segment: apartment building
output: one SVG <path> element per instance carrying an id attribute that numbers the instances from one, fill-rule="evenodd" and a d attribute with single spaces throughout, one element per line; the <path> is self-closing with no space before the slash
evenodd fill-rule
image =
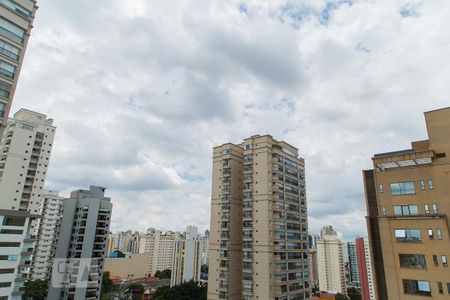
<path id="1" fill-rule="evenodd" d="M 119 277 L 125 279 L 133 279 L 152 276 L 147 272 L 149 272 L 148 267 L 151 258 L 149 255 L 141 253 L 128 253 L 123 257 L 109 257 L 105 258 L 104 269 L 105 272 L 109 272 L 111 277 Z"/>
<path id="2" fill-rule="evenodd" d="M 0 3 L 0 140 L 5 129 L 17 84 L 25 53 L 28 41 L 32 27 L 37 7 L 35 0 L 1 0 Z"/>
<path id="3" fill-rule="evenodd" d="M 450 299 L 450 270 L 448 266 L 448 260 L 450 256 L 450 245 L 448 220 L 450 211 L 449 199 L 450 187 L 450 107 L 424 113 L 428 139 L 411 143 L 410 149 L 373 155 L 373 169 L 363 172 L 368 217 L 367 222 L 375 279 L 377 299 L 390 300 L 429 299 Z"/>
<path id="4" fill-rule="evenodd" d="M 359 280 L 360 284 L 361 300 L 376 300 L 374 281 L 372 269 L 372 261 L 371 259 L 369 242 L 368 238 L 363 238 L 361 237 L 356 239 L 355 245 L 356 247 L 357 263 Z"/>
<path id="5" fill-rule="evenodd" d="M 0 193 L 1 197 L 0 208 L 18 210 L 28 211 L 34 214 L 38 213 L 40 209 L 40 204 L 50 158 L 56 128 L 52 125 L 53 119 L 47 118 L 46 115 L 25 109 L 20 109 L 7 123 L 5 134 L 1 140 L 0 145 Z"/>
<path id="6" fill-rule="evenodd" d="M 24 283 L 27 279 L 30 266 L 30 258 L 32 253 L 34 240 L 29 236 L 31 222 L 40 216 L 31 214 L 25 211 L 11 210 L 0 209 L 0 299 L 21 300 L 24 293 Z"/>
<path id="7" fill-rule="evenodd" d="M 360 283 L 359 281 L 358 264 L 357 254 L 356 247 L 356 242 L 352 241 L 348 242 L 347 243 L 348 265 L 349 267 L 349 280 L 348 285 L 354 287 L 359 287 Z"/>
<path id="8" fill-rule="evenodd" d="M 217 299 L 269 299 L 273 300 L 310 299 L 307 214 L 305 187 L 305 175 L 304 160 L 298 156 L 298 149 L 285 142 L 275 140 L 269 135 L 256 135 L 246 139 L 240 144 L 227 143 L 213 149 L 213 163 L 209 262 L 208 299 L 212 300 Z"/>
<path id="9" fill-rule="evenodd" d="M 172 269 L 173 262 L 174 244 L 175 241 L 180 239 L 180 233 L 176 232 L 169 231 L 163 234 L 162 232 L 153 228 L 149 228 L 146 233 L 141 235 L 140 240 L 140 244 L 139 253 L 145 253 L 151 255 L 151 260 L 149 266 L 149 273 L 153 275 L 158 271 L 162 271 L 168 269 Z"/>
<path id="10" fill-rule="evenodd" d="M 320 291 L 333 292 L 344 294 L 346 294 L 346 282 L 345 271 L 344 256 L 343 243 L 338 238 L 337 232 L 333 228 L 332 226 L 324 226 L 321 230 L 320 237 L 317 241 L 317 256 L 318 264 L 319 286 Z"/>
<path id="11" fill-rule="evenodd" d="M 36 240 L 31 261 L 31 267 L 30 278 L 33 280 L 49 280 L 51 276 L 53 261 L 53 257 L 55 254 L 56 245 L 63 212 L 63 198 L 59 196 L 58 191 L 42 190 L 42 196 L 41 207 L 39 213 L 40 217 L 37 221 L 33 234 L 36 238 Z"/>
<path id="12" fill-rule="evenodd" d="M 89 190 L 77 190 L 72 192 L 69 198 L 63 199 L 63 214 L 56 247 L 48 295 L 48 299 L 72 300 L 99 299 L 102 277 L 107 235 L 111 217 L 112 205 L 109 198 L 104 196 L 105 188 L 92 185 Z"/>
<path id="13" fill-rule="evenodd" d="M 171 286 L 178 285 L 186 281 L 194 280 L 200 282 L 205 281 L 202 277 L 202 270 L 208 267 L 207 251 L 208 237 L 199 236 L 197 227 L 189 226 L 183 236 L 174 242 L 174 254 L 171 276 Z"/>

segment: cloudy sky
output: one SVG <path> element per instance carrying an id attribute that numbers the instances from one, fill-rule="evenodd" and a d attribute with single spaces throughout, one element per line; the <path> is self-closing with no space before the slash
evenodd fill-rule
<path id="1" fill-rule="evenodd" d="M 371 167 L 371 154 L 408 148 L 410 140 L 426 139 L 423 111 L 449 106 L 450 79 L 450 1 L 338 0 L 275 0 L 271 1 L 201 0 L 128 1 L 118 0 L 38 0 L 39 7 L 21 75 L 13 110 L 23 107 L 42 112 L 53 118 L 58 129 L 47 180 L 48 188 L 60 190 L 62 195 L 68 195 L 69 191 L 94 185 L 106 186 L 114 204 L 112 230 L 156 228 L 182 230 L 189 224 L 196 224 L 203 230 L 209 227 L 209 213 L 212 147 L 227 142 L 237 143 L 251 135 L 269 133 L 298 147 L 307 164 L 307 188 L 310 230 L 316 233 L 322 225 L 333 224 L 346 240 L 365 234 L 365 209 L 361 170 Z"/>

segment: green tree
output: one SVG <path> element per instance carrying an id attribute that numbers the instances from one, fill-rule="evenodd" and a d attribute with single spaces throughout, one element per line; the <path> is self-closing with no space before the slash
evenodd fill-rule
<path id="1" fill-rule="evenodd" d="M 343 294 L 339 293 L 337 293 L 335 299 L 336 300 L 348 300 L 348 297 Z"/>
<path id="2" fill-rule="evenodd" d="M 110 272 L 106 271 L 107 272 L 103 272 L 102 276 L 101 295 L 105 295 L 106 294 L 111 293 L 111 292 L 113 288 L 113 283 L 110 277 Z"/>
<path id="3" fill-rule="evenodd" d="M 145 288 L 144 287 L 142 284 L 134 283 L 133 283 L 129 285 L 128 284 L 127 289 L 128 291 L 133 293 L 138 292 L 143 292 Z"/>
<path id="4" fill-rule="evenodd" d="M 155 272 L 154 277 L 156 277 L 160 279 L 164 279 L 166 278 L 170 279 L 171 277 L 171 271 L 170 269 L 166 269 L 162 271 L 158 270 Z"/>
<path id="5" fill-rule="evenodd" d="M 361 300 L 361 297 L 360 290 L 356 288 L 352 287 L 347 289 L 347 294 L 351 300 Z"/>
<path id="6" fill-rule="evenodd" d="M 24 298 L 27 299 L 39 300 L 43 300 L 47 299 L 48 287 L 48 281 L 46 280 L 34 280 L 36 281 L 31 281 L 25 282 L 25 286 L 24 284 L 25 289 Z"/>
<path id="7" fill-rule="evenodd" d="M 186 282 L 179 285 L 174 286 L 170 288 L 171 287 L 162 287 L 157 289 L 155 296 L 156 300 L 207 300 L 207 286 L 199 283 L 193 280 L 190 281 Z"/>

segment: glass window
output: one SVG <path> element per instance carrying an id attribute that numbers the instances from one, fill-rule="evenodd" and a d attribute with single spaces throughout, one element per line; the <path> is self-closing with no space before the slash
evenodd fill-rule
<path id="1" fill-rule="evenodd" d="M 15 217 L 5 216 L 3 220 L 3 225 L 6 226 L 24 226 L 26 219 L 25 217 Z"/>
<path id="2" fill-rule="evenodd" d="M 437 255 L 433 255 L 432 258 L 433 256 L 433 262 L 435 267 L 438 267 L 439 266 L 438 259 Z"/>
<path id="3" fill-rule="evenodd" d="M 442 240 L 442 230 L 443 229 L 439 228 L 437 230 L 437 238 L 440 240 Z"/>
<path id="4" fill-rule="evenodd" d="M 402 215 L 402 211 L 401 206 L 393 206 L 394 215 Z"/>
<path id="5" fill-rule="evenodd" d="M 403 284 L 404 292 L 405 294 L 420 295 L 431 296 L 431 292 L 430 283 L 427 281 L 415 280 L 411 280 L 403 279 Z"/>
<path id="6" fill-rule="evenodd" d="M 10 0 L 0 0 L 0 3 L 6 6 L 10 9 L 23 16 L 24 17 L 29 18 L 27 17 L 31 16 L 31 11 L 25 8 Z"/>
<path id="7" fill-rule="evenodd" d="M 387 212 L 386 214 L 386 207 L 384 206 L 381 207 L 382 211 L 382 215 L 385 216 L 386 216 Z"/>
<path id="8" fill-rule="evenodd" d="M 15 72 L 15 67 L 12 65 L 8 63 L 1 61 L 0 62 L 0 75 L 6 76 L 6 77 L 10 78 L 14 78 Z"/>
<path id="9" fill-rule="evenodd" d="M 428 235 L 430 239 L 433 239 L 434 238 L 433 233 L 433 229 L 428 229 Z"/>
<path id="10" fill-rule="evenodd" d="M 417 205 L 404 205 L 402 206 L 395 206 L 393 207 L 394 213 L 394 215 L 401 215 L 405 216 L 412 215 L 418 215 L 418 209 Z"/>
<path id="11" fill-rule="evenodd" d="M 442 283 L 443 282 L 437 282 L 438 288 L 438 290 L 440 294 L 444 294 Z"/>
<path id="12" fill-rule="evenodd" d="M 20 44 L 23 44 L 25 34 L 25 30 L 10 22 L 5 19 L 1 18 L 0 19 L 0 34 L 1 34 L 10 39 Z"/>
<path id="13" fill-rule="evenodd" d="M 433 189 L 433 183 L 432 179 L 429 179 L 428 182 L 428 187 L 431 189 Z"/>
<path id="14" fill-rule="evenodd" d="M 425 214 L 429 214 L 430 213 L 429 206 L 428 204 L 424 204 L 424 208 Z"/>
<path id="15" fill-rule="evenodd" d="M 437 214 L 438 212 L 437 204 L 433 203 L 432 206 L 432 208 L 433 214 Z"/>
<path id="16" fill-rule="evenodd" d="M 447 261 L 447 259 L 445 255 L 443 255 L 441 256 L 442 264 L 445 268 L 446 267 L 448 266 Z"/>
<path id="17" fill-rule="evenodd" d="M 18 60 L 20 51 L 20 49 L 2 40 L 0 40 L 0 53 L 14 60 Z"/>
<path id="18" fill-rule="evenodd" d="M 399 242 L 404 242 L 417 243 L 421 242 L 421 233 L 419 229 L 395 229 L 395 237 L 398 243 Z"/>
<path id="19" fill-rule="evenodd" d="M 449 295 L 450 293 L 450 283 L 447 283 L 447 289 Z"/>
<path id="20" fill-rule="evenodd" d="M 400 267 L 404 268 L 415 269 L 426 269 L 426 262 L 425 257 L 424 255 L 414 254 L 399 254 L 400 266 Z"/>
<path id="21" fill-rule="evenodd" d="M 420 180 L 419 183 L 421 191 L 422 190 L 426 189 L 425 188 L 425 184 L 424 180 Z"/>
<path id="22" fill-rule="evenodd" d="M 415 194 L 415 190 L 414 183 L 412 182 L 402 182 L 400 183 L 391 183 L 391 194 L 394 195 L 400 195 Z"/>
<path id="23" fill-rule="evenodd" d="M 382 193 L 384 192 L 384 189 L 382 184 L 379 184 L 379 192 Z"/>

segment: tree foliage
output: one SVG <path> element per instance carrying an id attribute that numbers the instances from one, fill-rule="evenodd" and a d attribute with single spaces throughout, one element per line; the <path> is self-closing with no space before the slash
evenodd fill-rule
<path id="1" fill-rule="evenodd" d="M 347 295 L 349 296 L 350 300 L 361 300 L 361 297 L 360 290 L 356 288 L 352 287 L 347 289 Z"/>
<path id="2" fill-rule="evenodd" d="M 166 286 L 158 288 L 155 295 L 155 300 L 207 300 L 207 286 L 199 283 L 193 280 L 178 285 L 171 287 Z"/>
<path id="3" fill-rule="evenodd" d="M 347 296 L 343 295 L 345 294 L 337 293 L 335 299 L 336 300 L 348 300 Z"/>
<path id="4" fill-rule="evenodd" d="M 155 272 L 154 277 L 156 277 L 160 279 L 167 279 L 165 278 L 170 279 L 171 277 L 171 271 L 170 269 L 166 269 L 162 271 L 158 270 Z"/>
<path id="5" fill-rule="evenodd" d="M 36 281 L 31 281 L 25 282 L 25 286 L 24 284 L 25 289 L 24 298 L 27 299 L 39 300 L 43 300 L 47 299 L 48 287 L 48 281 L 46 280 L 34 280 Z"/>
<path id="6" fill-rule="evenodd" d="M 110 277 L 110 272 L 106 271 L 107 272 L 103 272 L 102 276 L 101 295 L 107 294 L 111 292 L 113 288 L 113 283 Z"/>

